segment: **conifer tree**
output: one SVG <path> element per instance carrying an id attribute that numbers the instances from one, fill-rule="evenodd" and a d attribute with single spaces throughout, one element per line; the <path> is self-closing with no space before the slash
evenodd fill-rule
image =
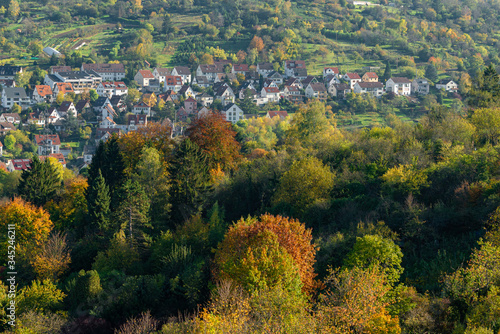
<path id="1" fill-rule="evenodd" d="M 35 155 L 32 160 L 30 169 L 23 171 L 18 188 L 19 195 L 24 199 L 38 206 L 42 206 L 54 196 L 61 183 L 57 170 L 53 167 L 47 159 L 43 164 L 37 155 Z"/>
<path id="2" fill-rule="evenodd" d="M 108 231 L 110 226 L 110 221 L 109 217 L 110 213 L 110 198 L 109 189 L 101 173 L 100 169 L 98 169 L 96 178 L 92 180 L 92 182 L 87 189 L 87 194 L 86 194 L 88 206 L 88 212 L 90 220 L 94 229 L 101 231 Z"/>
<path id="3" fill-rule="evenodd" d="M 390 79 L 392 77 L 392 73 L 391 68 L 389 61 L 387 61 L 386 64 L 385 70 L 383 75 L 383 79 L 386 80 Z"/>

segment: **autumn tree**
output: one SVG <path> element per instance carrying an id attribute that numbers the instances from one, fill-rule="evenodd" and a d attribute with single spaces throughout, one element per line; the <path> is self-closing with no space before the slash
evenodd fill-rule
<path id="1" fill-rule="evenodd" d="M 71 260 L 68 247 L 67 248 L 66 236 L 57 232 L 52 234 L 43 244 L 30 260 L 32 266 L 39 279 L 50 279 L 54 281 L 68 269 Z"/>
<path id="2" fill-rule="evenodd" d="M 11 18 L 15 19 L 19 16 L 20 12 L 20 7 L 18 1 L 14 0 L 11 0 L 9 4 L 8 10 L 8 14 Z"/>
<path id="3" fill-rule="evenodd" d="M 240 144 L 235 140 L 236 133 L 232 128 L 231 124 L 225 120 L 225 116 L 220 113 L 209 113 L 196 119 L 186 131 L 188 136 L 192 142 L 199 146 L 202 151 L 206 154 L 211 169 L 216 169 L 218 165 L 224 170 L 230 170 L 236 168 L 241 157 L 240 152 Z"/>
<path id="4" fill-rule="evenodd" d="M 310 293 L 316 288 L 315 276 L 313 267 L 316 253 L 315 245 L 311 243 L 311 230 L 307 230 L 298 220 L 266 214 L 256 218 L 242 219 L 231 227 L 218 247 L 215 258 L 215 274 L 217 279 L 223 280 L 228 279 L 238 282 L 248 291 L 255 291 L 261 288 L 270 288 L 278 284 L 285 284 L 289 289 L 294 290 L 300 287 L 304 293 Z"/>
<path id="5" fill-rule="evenodd" d="M 265 46 L 263 41 L 262 38 L 259 37 L 255 35 L 251 41 L 249 45 L 249 49 L 255 49 L 259 52 L 263 50 Z"/>

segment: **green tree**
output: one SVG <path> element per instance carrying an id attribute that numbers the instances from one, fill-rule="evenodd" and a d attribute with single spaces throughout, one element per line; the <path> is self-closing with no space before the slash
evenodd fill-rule
<path id="1" fill-rule="evenodd" d="M 118 203 L 119 203 L 115 212 L 115 217 L 120 225 L 122 230 L 127 231 L 129 240 L 143 240 L 146 234 L 146 229 L 150 229 L 148 213 L 150 206 L 149 199 L 144 191 L 143 187 L 136 181 L 128 179 L 119 190 L 117 196 Z"/>
<path id="2" fill-rule="evenodd" d="M 37 155 L 32 158 L 31 169 L 23 171 L 18 188 L 19 195 L 24 199 L 36 205 L 42 206 L 55 195 L 57 190 L 60 188 L 61 182 L 58 172 L 51 163 L 47 159 L 43 164 L 39 159 Z"/>
<path id="3" fill-rule="evenodd" d="M 13 135 L 9 134 L 4 138 L 4 142 L 5 146 L 8 150 L 10 150 L 14 149 L 16 143 L 16 139 Z"/>
<path id="4" fill-rule="evenodd" d="M 34 57 L 40 54 L 43 50 L 43 45 L 39 40 L 35 40 L 30 42 L 27 49 L 31 54 Z"/>
<path id="5" fill-rule="evenodd" d="M 386 61 L 386 65 L 382 79 L 387 80 L 391 78 L 392 77 L 392 73 L 391 66 L 389 62 L 390 61 Z"/>
<path id="6" fill-rule="evenodd" d="M 96 91 L 97 90 L 91 89 L 89 93 L 91 102 L 95 102 L 99 97 L 99 96 Z"/>
<path id="7" fill-rule="evenodd" d="M 11 18 L 15 19 L 19 16 L 20 12 L 20 7 L 18 1 L 14 0 L 11 0 L 9 4 L 8 10 L 8 14 Z"/>
<path id="8" fill-rule="evenodd" d="M 436 67 L 431 63 L 425 67 L 425 77 L 430 80 L 432 81 L 436 81 L 438 76 L 438 73 Z"/>
<path id="9" fill-rule="evenodd" d="M 103 232 L 109 232 L 110 222 L 110 198 L 109 189 L 99 168 L 97 177 L 92 179 L 91 183 L 86 191 L 86 196 L 88 209 L 89 219 L 94 229 Z"/>
<path id="10" fill-rule="evenodd" d="M 378 235 L 366 235 L 362 237 L 358 237 L 351 252 L 348 255 L 344 262 L 344 266 L 348 268 L 358 267 L 364 269 L 370 269 L 374 268 L 379 269 L 384 273 L 388 282 L 393 284 L 398 281 L 403 271 L 401 264 L 403 255 L 399 246 L 398 246 L 390 239 L 384 238 Z"/>

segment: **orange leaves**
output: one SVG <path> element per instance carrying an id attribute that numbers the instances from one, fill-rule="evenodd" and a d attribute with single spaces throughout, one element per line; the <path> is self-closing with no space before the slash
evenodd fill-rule
<path id="1" fill-rule="evenodd" d="M 315 245 L 310 243 L 312 239 L 311 230 L 306 229 L 304 225 L 297 220 L 284 217 L 266 214 L 259 217 L 259 219 L 253 218 L 242 219 L 236 224 L 230 228 L 217 251 L 215 260 L 219 277 L 235 279 L 235 277 L 231 277 L 224 271 L 227 264 L 235 265 L 252 262 L 251 257 L 242 261 L 239 260 L 255 252 L 249 248 L 259 246 L 254 242 L 258 239 L 267 240 L 269 248 L 273 245 L 272 238 L 276 241 L 279 248 L 285 250 L 293 262 L 294 267 L 297 269 L 303 286 L 302 291 L 310 294 L 314 289 L 316 284 L 314 280 L 315 274 L 313 268 L 316 252 Z M 269 256 L 270 248 L 258 252 Z M 276 258 L 283 258 L 278 253 Z M 282 275 L 288 275 L 292 273 L 282 273 Z M 270 237 L 264 237 L 267 233 Z M 282 259 L 286 262 L 286 257 Z"/>
<path id="2" fill-rule="evenodd" d="M 222 170 L 235 169 L 240 158 L 241 158 L 240 151 L 241 146 L 235 139 L 236 133 L 233 129 L 231 124 L 225 120 L 225 116 L 219 113 L 209 113 L 196 119 L 187 130 L 187 133 L 192 142 L 196 143 L 206 154 L 209 159 L 211 167 L 215 168 L 219 163 Z"/>
<path id="3" fill-rule="evenodd" d="M 250 49 L 257 49 L 259 52 L 263 50 L 265 46 L 263 41 L 262 38 L 258 37 L 259 36 L 254 36 L 250 43 L 249 48 Z"/>

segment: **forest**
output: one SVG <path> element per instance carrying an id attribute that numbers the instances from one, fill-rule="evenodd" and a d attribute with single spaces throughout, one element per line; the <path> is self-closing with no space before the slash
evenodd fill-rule
<path id="1" fill-rule="evenodd" d="M 184 136 L 171 138 L 167 123 L 152 123 L 119 137 L 115 136 L 100 144 L 89 168 L 78 175 L 58 170 L 47 160 L 43 163 L 35 156 L 30 170 L 23 171 L 0 206 L 1 249 L 5 255 L 13 241 L 8 232 L 15 225 L 15 259 L 3 257 L 4 261 L 16 261 L 16 328 L 8 326 L 9 282 L 4 280 L 0 294 L 2 325 L 6 333 L 358 333 L 497 333 L 500 328 L 498 307 L 500 236 L 499 184 L 500 94 L 499 75 L 489 66 L 474 80 L 467 100 L 471 111 L 463 116 L 443 107 L 433 109 L 417 124 L 405 123 L 388 114 L 390 126 L 351 130 L 339 129 L 329 108 L 317 100 L 301 106 L 292 119 L 252 118 L 231 126 L 220 113 L 210 113 L 193 121 Z"/>

